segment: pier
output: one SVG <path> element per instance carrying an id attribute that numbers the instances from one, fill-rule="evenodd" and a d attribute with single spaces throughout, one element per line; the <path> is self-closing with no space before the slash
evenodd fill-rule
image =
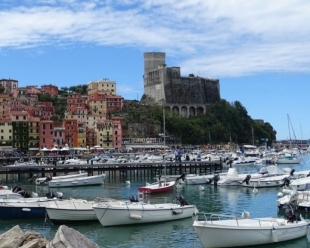
<path id="1" fill-rule="evenodd" d="M 87 164 L 64 164 L 56 165 L 49 159 L 50 163 L 46 165 L 21 165 L 23 166 L 15 165 L 2 165 L 0 168 L 0 174 L 4 174 L 8 176 L 10 174 L 29 174 L 29 178 L 36 174 L 42 174 L 43 178 L 47 174 L 53 174 L 54 177 L 58 173 L 67 173 L 81 171 L 79 170 L 87 171 L 89 175 L 93 175 L 94 172 L 101 173 L 105 173 L 109 172 L 106 176 L 113 176 L 118 172 L 126 175 L 137 174 L 143 176 L 155 174 L 171 174 L 175 175 L 183 173 L 183 172 L 191 174 L 205 174 L 218 173 L 222 172 L 222 163 L 220 160 L 212 161 L 197 161 L 175 162 L 154 162 L 120 163 L 100 163 L 92 164 L 89 159 Z"/>

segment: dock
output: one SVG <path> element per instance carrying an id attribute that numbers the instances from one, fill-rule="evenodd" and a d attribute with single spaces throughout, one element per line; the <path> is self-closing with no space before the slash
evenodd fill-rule
<path id="1" fill-rule="evenodd" d="M 58 173 L 67 173 L 81 171 L 87 171 L 89 175 L 93 175 L 94 172 L 101 173 L 107 173 L 111 176 L 118 172 L 126 175 L 133 173 L 143 176 L 158 174 L 178 174 L 184 173 L 195 174 L 207 174 L 218 173 L 222 171 L 222 163 L 220 160 L 210 161 L 203 161 L 169 162 L 154 162 L 120 163 L 99 163 L 91 164 L 90 159 L 87 164 L 66 164 L 56 165 L 49 159 L 50 163 L 46 165 L 24 165 L 20 166 L 16 165 L 4 165 L 0 166 L 0 174 L 4 175 L 15 174 L 29 174 L 30 179 L 35 174 L 42 174 L 43 178 L 47 174 L 53 174 L 54 177 Z"/>

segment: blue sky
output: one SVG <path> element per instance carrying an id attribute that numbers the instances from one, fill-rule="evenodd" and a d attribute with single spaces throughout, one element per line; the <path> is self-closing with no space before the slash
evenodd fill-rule
<path id="1" fill-rule="evenodd" d="M 310 139 L 310 122 L 308 101 L 310 90 L 310 14 L 310 0 L 284 0 L 275 2 L 267 0 L 254 0 L 250 1 L 232 0 L 65 0 L 0 0 L 0 78 L 12 78 L 18 80 L 19 86 L 53 84 L 59 87 L 78 85 L 106 78 L 117 82 L 117 93 L 127 99 L 140 99 L 143 93 L 143 52 L 165 52 L 167 66 L 181 66 L 181 75 L 186 76 L 190 73 L 220 80 L 221 97 L 229 102 L 240 101 L 253 119 L 262 119 L 271 124 L 277 132 L 277 139 L 289 139 L 287 115 L 289 115 L 297 138 Z"/>

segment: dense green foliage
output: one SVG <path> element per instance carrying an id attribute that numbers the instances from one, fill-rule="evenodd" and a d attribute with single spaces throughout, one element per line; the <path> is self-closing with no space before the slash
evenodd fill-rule
<path id="1" fill-rule="evenodd" d="M 239 101 L 234 102 L 230 104 L 226 100 L 222 100 L 209 106 L 206 114 L 190 118 L 183 118 L 173 114 L 166 115 L 166 126 L 167 130 L 181 136 L 182 143 L 191 144 L 222 143 L 232 142 L 240 144 L 250 144 L 254 143 L 256 145 L 264 143 L 264 139 L 268 138 L 268 144 L 270 145 L 272 141 L 276 139 L 276 132 L 268 122 L 261 124 L 251 119 L 246 110 Z"/>
<path id="2" fill-rule="evenodd" d="M 231 142 L 239 144 L 254 144 L 255 145 L 264 144 L 264 139 L 268 138 L 268 146 L 276 139 L 276 132 L 268 122 L 261 124 L 251 119 L 246 110 L 239 101 L 234 102 L 230 104 L 225 100 L 220 100 L 219 102 L 209 106 L 206 114 L 195 117 L 187 118 L 180 117 L 179 115 L 172 113 L 168 110 L 165 111 L 166 115 L 166 130 L 172 135 L 181 137 L 182 143 L 185 144 L 191 144 L 224 143 Z M 159 106 L 157 110 L 154 114 L 156 120 L 161 121 L 163 117 L 161 113 L 162 111 Z"/>

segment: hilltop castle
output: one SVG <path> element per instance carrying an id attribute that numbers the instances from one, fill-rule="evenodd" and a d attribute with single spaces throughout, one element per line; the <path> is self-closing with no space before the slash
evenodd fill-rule
<path id="1" fill-rule="evenodd" d="M 180 115 L 187 117 L 206 113 L 206 106 L 220 100 L 220 89 L 219 80 L 195 76 L 191 74 L 187 77 L 181 77 L 181 71 L 180 67 L 167 67 L 165 61 L 165 53 L 159 52 L 148 52 L 144 54 L 144 93 L 147 97 L 152 99 L 157 104 L 164 105 Z"/>

